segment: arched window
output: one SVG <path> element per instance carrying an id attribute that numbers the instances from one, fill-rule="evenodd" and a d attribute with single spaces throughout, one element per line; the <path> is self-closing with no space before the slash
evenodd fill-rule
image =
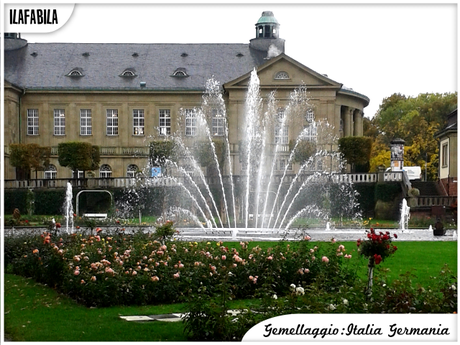
<path id="1" fill-rule="evenodd" d="M 102 164 L 99 171 L 99 177 L 102 178 L 110 178 L 112 175 L 112 170 L 110 166 L 111 165 L 106 164 Z"/>
<path id="2" fill-rule="evenodd" d="M 285 80 L 290 79 L 290 78 L 288 73 L 284 71 L 279 71 L 281 72 L 277 72 L 274 79 L 279 80 Z"/>
<path id="3" fill-rule="evenodd" d="M 139 170 L 137 165 L 133 164 L 129 164 L 127 168 L 127 177 L 134 178 L 136 174 Z"/>
<path id="4" fill-rule="evenodd" d="M 133 70 L 127 69 L 123 71 L 120 75 L 122 77 L 135 77 L 137 76 L 135 72 Z"/>
<path id="5" fill-rule="evenodd" d="M 76 68 L 74 69 L 72 69 L 67 75 L 67 76 L 72 77 L 82 77 L 83 75 L 83 74 L 81 70 L 82 69 Z"/>
<path id="6" fill-rule="evenodd" d="M 57 175 L 57 170 L 55 165 L 51 164 L 50 164 L 44 172 L 44 178 L 47 179 L 56 179 Z"/>
<path id="7" fill-rule="evenodd" d="M 188 77 L 188 75 L 185 68 L 177 68 L 174 72 L 172 76 L 177 77 Z"/>

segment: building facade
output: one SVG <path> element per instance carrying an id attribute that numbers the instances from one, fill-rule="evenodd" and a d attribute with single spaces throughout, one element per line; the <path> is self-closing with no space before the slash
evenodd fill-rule
<path id="1" fill-rule="evenodd" d="M 6 180 L 17 180 L 16 169 L 9 163 L 10 143 L 31 143 L 52 147 L 50 165 L 39 178 L 72 178 L 72 171 L 58 164 L 57 148 L 60 143 L 75 141 L 87 142 L 100 147 L 101 158 L 99 170 L 86 172 L 86 177 L 130 177 L 148 164 L 149 141 L 165 139 L 170 134 L 180 130 L 187 136 L 194 136 L 193 122 L 177 122 L 180 113 L 201 106 L 206 83 L 211 77 L 220 83 L 225 103 L 233 161 L 238 163 L 239 145 L 243 135 L 245 116 L 245 101 L 251 72 L 255 69 L 260 80 L 260 93 L 265 101 L 275 89 L 279 107 L 288 105 L 291 92 L 303 84 L 307 88 L 313 112 L 301 116 L 299 120 L 306 125 L 313 120 L 325 120 L 333 126 L 336 136 L 360 136 L 363 132 L 363 109 L 370 103 L 367 97 L 354 91 L 298 62 L 284 52 L 285 40 L 279 37 L 279 24 L 273 14 L 267 11 L 263 13 L 255 25 L 257 35 L 247 44 L 137 44 L 30 43 L 15 34 L 5 34 L 4 145 L 4 175 Z M 291 126 L 283 135 L 285 144 L 296 138 L 303 126 Z M 216 117 L 212 135 L 219 141 L 223 134 Z M 233 164 L 233 176 L 242 175 L 241 165 Z"/>
<path id="2" fill-rule="evenodd" d="M 439 171 L 439 181 L 441 189 L 445 195 L 452 196 L 457 196 L 458 161 L 457 140 L 457 108 L 452 113 L 448 114 L 447 126 L 435 135 L 439 140 L 439 150 L 440 154 Z"/>

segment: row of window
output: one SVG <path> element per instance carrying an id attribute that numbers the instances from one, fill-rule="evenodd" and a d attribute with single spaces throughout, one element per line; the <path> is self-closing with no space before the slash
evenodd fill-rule
<path id="1" fill-rule="evenodd" d="M 74 68 L 66 75 L 69 77 L 77 77 L 79 78 L 84 76 L 82 68 Z M 186 77 L 190 76 L 187 73 L 185 68 L 178 68 L 172 73 L 171 77 Z M 280 71 L 275 74 L 274 79 L 277 80 L 289 80 L 290 78 L 289 74 L 284 71 Z M 137 75 L 134 70 L 130 69 L 126 69 L 118 76 L 123 77 L 138 77 L 138 73 Z"/>
<path id="2" fill-rule="evenodd" d="M 104 164 L 100 166 L 99 173 L 99 178 L 112 178 L 112 169 L 109 164 Z M 44 179 L 57 179 L 57 170 L 56 165 L 50 164 L 44 172 Z M 130 164 L 127 168 L 126 175 L 128 177 L 134 178 L 136 173 L 139 171 L 138 166 L 134 164 Z M 83 178 L 83 171 L 78 171 L 78 178 L 79 178 Z M 72 171 L 72 177 L 77 178 L 74 174 Z M 95 177 L 94 175 L 90 177 Z"/>
<path id="3" fill-rule="evenodd" d="M 84 77 L 83 70 L 82 68 L 74 68 L 66 75 L 69 77 L 78 77 L 76 78 Z M 178 68 L 172 73 L 171 77 L 188 77 L 188 75 L 185 69 L 186 68 Z M 130 69 L 126 69 L 118 76 L 123 77 L 129 77 L 129 78 L 138 76 L 138 74 L 136 74 L 134 70 Z"/>
<path id="4" fill-rule="evenodd" d="M 106 134 L 109 136 L 116 136 L 119 132 L 119 118 L 118 109 L 106 109 Z M 62 136 L 66 134 L 66 117 L 64 109 L 54 109 L 54 121 L 53 134 L 57 136 Z M 92 135 L 92 113 L 91 109 L 80 109 L 80 136 Z M 145 129 L 145 118 L 144 109 L 134 109 L 132 113 L 133 135 L 144 135 Z M 27 135 L 39 135 L 39 114 L 38 109 L 27 109 Z M 171 134 L 171 118 L 170 109 L 159 109 L 159 130 L 161 135 L 167 135 Z M 186 109 L 186 125 L 185 123 L 186 134 L 191 136 L 196 134 L 196 129 L 197 123 L 195 109 Z M 214 135 L 223 135 L 224 121 L 224 117 L 216 113 L 212 117 L 212 130 Z"/>
<path id="5" fill-rule="evenodd" d="M 106 109 L 106 135 L 111 136 L 116 136 L 119 132 L 119 116 L 118 109 Z M 132 134 L 140 136 L 145 134 L 145 118 L 144 109 L 133 109 L 132 114 Z M 211 132 L 212 136 L 224 136 L 225 132 L 225 118 L 219 113 L 217 109 L 212 109 Z M 64 109 L 54 109 L 54 121 L 53 134 L 56 136 L 64 136 L 66 133 L 66 117 Z M 92 135 L 92 113 L 91 109 L 80 109 L 80 135 L 85 136 Z M 195 136 L 197 133 L 197 115 L 195 109 L 185 109 L 185 136 Z M 27 109 L 27 135 L 39 135 L 39 114 L 38 109 Z M 170 109 L 159 109 L 159 129 L 160 135 L 171 135 L 171 116 Z M 275 128 L 275 143 L 284 144 L 288 143 L 288 126 L 281 126 L 281 120 Z M 308 111 L 305 118 L 308 123 L 314 122 L 314 115 L 312 111 Z M 316 137 L 316 129 L 312 128 L 308 136 L 308 140 L 314 140 Z M 278 113 L 278 121 L 284 116 L 281 110 Z"/>
<path id="6" fill-rule="evenodd" d="M 112 178 L 112 168 L 107 164 L 102 164 L 99 169 L 99 178 Z M 54 164 L 50 164 L 44 172 L 44 179 L 57 179 L 57 169 Z M 277 160 L 276 165 L 276 170 L 285 170 L 286 164 L 288 165 L 287 170 L 292 170 L 292 164 L 286 159 L 282 158 Z M 126 177 L 134 178 L 136 174 L 139 170 L 138 166 L 134 164 L 130 164 L 127 168 L 126 173 Z M 72 171 L 72 178 L 83 178 L 83 171 L 78 171 L 78 177 L 74 175 L 74 171 Z M 87 176 L 85 177 L 97 177 L 95 176 Z M 185 169 L 190 172 L 193 170 Z"/>

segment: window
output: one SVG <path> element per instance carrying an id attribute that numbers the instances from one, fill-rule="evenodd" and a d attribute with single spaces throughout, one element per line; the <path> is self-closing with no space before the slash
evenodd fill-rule
<path id="1" fill-rule="evenodd" d="M 322 171 L 323 169 L 323 160 L 320 158 L 319 157 L 316 165 L 317 169 L 317 171 Z"/>
<path id="2" fill-rule="evenodd" d="M 446 143 L 445 142 L 442 146 L 441 161 L 442 167 L 447 167 L 448 165 L 448 144 Z"/>
<path id="3" fill-rule="evenodd" d="M 290 78 L 288 73 L 284 71 L 279 71 L 281 72 L 277 72 L 274 79 L 279 80 L 285 80 L 290 79 Z"/>
<path id="4" fill-rule="evenodd" d="M 160 109 L 159 112 L 159 123 L 160 135 L 170 135 L 171 133 L 171 122 L 170 109 Z"/>
<path id="5" fill-rule="evenodd" d="M 308 109 L 307 113 L 306 114 L 305 118 L 308 123 L 312 123 L 314 120 L 314 113 L 312 109 Z"/>
<path id="6" fill-rule="evenodd" d="M 47 179 L 56 179 L 57 175 L 57 170 L 55 165 L 51 164 L 50 164 L 44 172 L 44 178 Z"/>
<path id="7" fill-rule="evenodd" d="M 106 114 L 106 127 L 107 135 L 118 135 L 118 109 L 107 109 Z"/>
<path id="8" fill-rule="evenodd" d="M 281 125 L 277 125 L 275 129 L 275 144 L 288 144 L 288 127 L 286 126 L 281 127 Z"/>
<path id="9" fill-rule="evenodd" d="M 224 135 L 224 131 L 225 119 L 222 114 L 218 113 L 218 109 L 213 108 L 215 109 L 212 109 L 212 135 L 215 136 L 222 136 Z"/>
<path id="10" fill-rule="evenodd" d="M 139 169 L 138 169 L 137 165 L 131 164 L 127 166 L 127 177 L 134 178 L 136 173 L 137 173 Z"/>
<path id="11" fill-rule="evenodd" d="M 278 169 L 278 170 L 282 171 L 287 170 L 292 170 L 292 165 L 293 164 L 289 163 L 289 159 L 282 158 L 278 160 L 278 165 L 277 163 Z M 286 167 L 287 165 L 287 169 Z"/>
<path id="12" fill-rule="evenodd" d="M 92 135 L 92 117 L 91 110 L 89 109 L 81 109 L 80 112 L 80 135 Z"/>
<path id="13" fill-rule="evenodd" d="M 136 135 L 144 135 L 144 110 L 142 109 L 134 109 L 133 112 L 133 134 Z"/>
<path id="14" fill-rule="evenodd" d="M 67 76 L 72 77 L 83 77 L 83 74 L 81 70 L 79 69 L 74 69 L 70 71 L 67 75 Z"/>
<path id="15" fill-rule="evenodd" d="M 65 135 L 65 113 L 64 109 L 55 109 L 54 112 L 54 135 Z"/>
<path id="16" fill-rule="evenodd" d="M 172 77 L 177 77 L 181 78 L 188 77 L 188 75 L 185 68 L 177 68 L 173 73 Z"/>
<path id="17" fill-rule="evenodd" d="M 185 135 L 188 136 L 194 136 L 196 135 L 197 125 L 197 121 L 196 112 L 192 109 L 185 109 Z"/>
<path id="18" fill-rule="evenodd" d="M 30 135 L 38 135 L 39 133 L 39 126 L 38 109 L 28 109 L 27 112 L 27 134 Z"/>
<path id="19" fill-rule="evenodd" d="M 317 136 L 317 128 L 315 124 L 314 123 L 310 125 L 305 127 L 304 134 L 303 138 L 308 141 L 315 142 L 316 142 Z"/>
<path id="20" fill-rule="evenodd" d="M 99 177 L 102 178 L 110 178 L 112 175 L 112 171 L 111 167 L 107 164 L 102 164 L 99 171 Z"/>
<path id="21" fill-rule="evenodd" d="M 288 142 L 288 126 L 282 124 L 285 114 L 285 109 L 283 108 L 279 108 L 277 112 L 277 116 L 275 126 L 275 130 L 274 134 L 275 138 L 275 144 L 287 144 Z"/>
<path id="22" fill-rule="evenodd" d="M 132 70 L 126 69 L 128 70 L 123 71 L 120 75 L 122 77 L 135 77 L 137 76 L 135 72 Z"/>
<path id="23" fill-rule="evenodd" d="M 78 170 L 77 176 L 75 176 L 75 171 L 72 170 L 72 178 L 76 179 L 74 178 L 82 179 L 84 176 L 84 171 L 82 171 Z"/>

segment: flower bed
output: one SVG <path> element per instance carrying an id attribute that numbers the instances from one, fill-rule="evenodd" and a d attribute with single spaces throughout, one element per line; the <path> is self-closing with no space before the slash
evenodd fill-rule
<path id="1" fill-rule="evenodd" d="M 222 242 L 177 242 L 165 241 L 172 230 L 172 224 L 165 223 L 158 233 L 145 234 L 141 232 L 126 235 L 120 228 L 114 235 L 108 235 L 98 228 L 94 234 L 53 235 L 47 231 L 39 236 L 19 236 L 5 239 L 5 264 L 11 264 L 14 273 L 32 277 L 38 281 L 58 289 L 88 306 L 100 306 L 169 303 L 186 300 L 188 296 L 204 289 L 210 291 L 225 278 L 235 298 L 253 297 L 268 281 L 273 285 L 273 292 L 283 295 L 289 292 L 290 285 L 307 286 L 321 275 L 325 288 L 332 286 L 337 278 L 352 282 L 355 278 L 355 271 L 349 263 L 351 256 L 342 245 L 333 242 L 324 244 L 320 247 L 312 245 L 307 237 L 296 244 L 296 249 L 292 250 L 290 245 L 278 244 L 263 251 L 259 246 L 251 248 L 247 242 L 242 242 L 234 247 L 224 246 Z"/>

